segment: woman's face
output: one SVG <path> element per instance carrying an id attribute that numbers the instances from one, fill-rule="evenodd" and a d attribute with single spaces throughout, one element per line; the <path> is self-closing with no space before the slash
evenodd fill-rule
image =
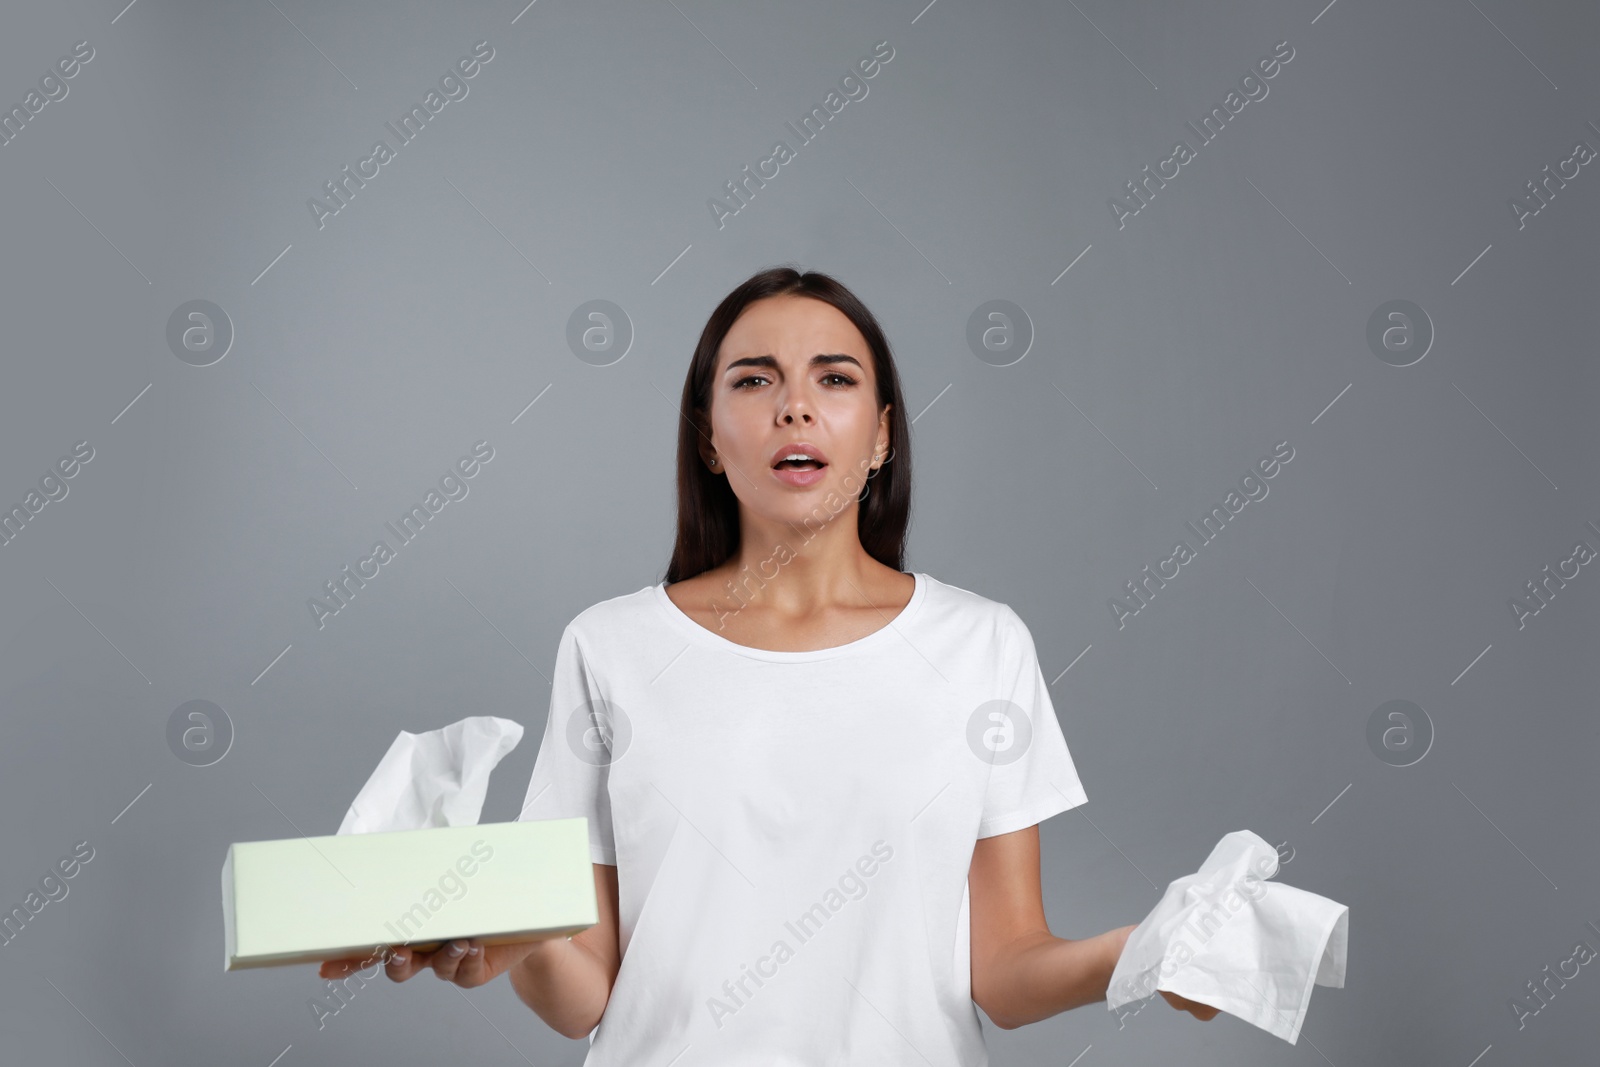
<path id="1" fill-rule="evenodd" d="M 700 439 L 701 458 L 719 460 L 711 469 L 728 477 L 730 487 L 746 508 L 775 521 L 799 524 L 822 506 L 827 518 L 853 506 L 869 473 L 890 456 L 889 406 L 879 409 L 873 361 L 865 339 L 845 315 L 825 302 L 806 297 L 788 295 L 763 299 L 748 305 L 724 337 L 711 390 L 710 442 Z M 818 473 L 773 466 L 800 441 L 827 463 Z"/>

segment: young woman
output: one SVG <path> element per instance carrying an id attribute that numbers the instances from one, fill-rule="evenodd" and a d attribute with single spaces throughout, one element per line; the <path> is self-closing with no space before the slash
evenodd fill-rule
<path id="1" fill-rule="evenodd" d="M 663 582 L 592 605 L 567 624 L 558 648 L 549 713 L 521 819 L 587 817 L 600 922 L 570 938 L 498 947 L 458 941 L 426 954 L 402 948 L 385 965 L 397 981 L 425 970 L 469 988 L 507 972 L 517 995 L 557 1032 L 593 1042 L 585 1064 L 983 1064 L 988 1061 L 976 1006 L 1007 1030 L 1101 999 L 1132 925 L 1080 940 L 1052 936 L 1042 909 L 1037 822 L 1087 801 L 1041 673 L 1030 631 L 1009 606 L 901 567 L 910 506 L 909 429 L 889 345 L 873 315 L 834 278 L 780 267 L 755 274 L 722 301 L 704 328 L 684 385 L 677 451 L 678 539 Z M 1209 1019 L 1217 1010 L 1162 992 L 1172 1005 Z"/>

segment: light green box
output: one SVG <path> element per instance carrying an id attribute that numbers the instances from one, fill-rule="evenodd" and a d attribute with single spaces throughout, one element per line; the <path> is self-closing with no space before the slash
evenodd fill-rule
<path id="1" fill-rule="evenodd" d="M 221 875 L 226 970 L 303 963 L 339 958 L 374 959 L 380 947 L 408 944 L 428 952 L 446 940 L 473 938 L 490 945 L 570 935 L 596 924 L 598 917 L 586 817 L 234 843 L 230 844 Z"/>

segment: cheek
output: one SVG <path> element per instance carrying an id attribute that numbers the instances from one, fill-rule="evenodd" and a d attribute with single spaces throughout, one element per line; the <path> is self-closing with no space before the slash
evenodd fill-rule
<path id="1" fill-rule="evenodd" d="M 712 438 L 719 451 L 731 457 L 742 466 L 747 462 L 758 462 L 764 460 L 764 446 L 771 432 L 771 412 L 758 410 L 754 405 L 741 404 L 736 400 L 723 406 L 712 420 Z"/>
<path id="2" fill-rule="evenodd" d="M 858 397 L 845 415 L 848 420 L 848 438 L 861 442 L 861 448 L 869 454 L 875 446 L 882 415 L 872 398 Z"/>

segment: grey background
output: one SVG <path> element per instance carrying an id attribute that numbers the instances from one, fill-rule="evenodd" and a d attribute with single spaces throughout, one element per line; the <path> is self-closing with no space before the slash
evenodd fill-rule
<path id="1" fill-rule="evenodd" d="M 717 300 L 755 269 L 783 262 L 836 274 L 882 317 L 903 374 L 917 464 L 910 567 L 1013 605 L 1029 626 L 1091 802 L 1041 826 L 1048 917 L 1057 936 L 1082 937 L 1137 920 L 1228 831 L 1248 827 L 1292 854 L 1279 879 L 1350 905 L 1349 985 L 1317 989 L 1296 1047 L 1225 1015 L 1205 1024 L 1155 1001 L 1123 1026 L 1099 1003 L 1011 1032 L 985 1026 L 995 1064 L 1554 1064 L 1593 1060 L 1600 979 L 1589 965 L 1520 1030 L 1508 1002 L 1600 925 L 1600 866 L 1593 846 L 1597 595 L 1589 566 L 1521 629 L 1507 602 L 1600 525 L 1595 458 L 1596 190 L 1592 163 L 1520 229 L 1507 201 L 1582 141 L 1600 147 L 1594 10 L 1576 4 L 1444 3 L 712 4 L 207 4 L 12 5 L 0 18 L 0 102 L 9 109 L 80 39 L 96 55 L 1 153 L 0 503 L 10 506 L 81 439 L 96 455 L 0 554 L 0 900 L 9 910 L 81 839 L 96 856 L 0 955 L 6 1061 L 24 1063 L 579 1063 L 588 1045 L 555 1036 L 501 982 L 466 993 L 428 978 L 367 988 L 320 1032 L 306 1002 L 323 988 L 310 966 L 223 974 L 218 874 L 229 841 L 330 833 L 393 737 L 482 713 L 519 718 L 529 733 L 494 775 L 483 820 L 515 819 L 535 756 L 560 629 L 586 605 L 660 580 L 671 547 L 676 398 L 696 336 Z M 496 456 L 418 540 L 319 630 L 305 604 L 481 438 Z M 1232 524 L 1121 630 L 1106 604 L 1282 440 L 1296 455 Z M 705 202 L 779 138 L 881 39 L 895 55 L 813 143 L 719 230 Z M 320 231 L 306 204 L 481 39 L 495 58 Z M 1424 307 L 1438 335 L 1420 363 L 1391 367 L 1366 345 L 1367 318 L 1393 298 Z M 220 704 L 237 734 L 222 761 L 197 769 L 168 750 L 167 719 L 194 698 Z M 220 363 L 187 365 L 165 343 L 168 316 L 194 298 L 222 306 L 237 335 Z M 1022 306 L 1035 334 L 1025 359 L 997 368 L 967 347 L 968 316 L 991 298 Z M 624 308 L 636 337 L 621 361 L 593 367 L 566 345 L 568 316 L 593 298 Z M 1421 706 L 1436 736 L 1420 763 L 1390 766 L 1365 741 L 1373 709 L 1398 698 Z M 1188 128 L 1282 39 L 1296 55 L 1213 143 L 1198 147 Z M 1106 202 L 1182 136 L 1197 158 L 1120 230 Z"/>

